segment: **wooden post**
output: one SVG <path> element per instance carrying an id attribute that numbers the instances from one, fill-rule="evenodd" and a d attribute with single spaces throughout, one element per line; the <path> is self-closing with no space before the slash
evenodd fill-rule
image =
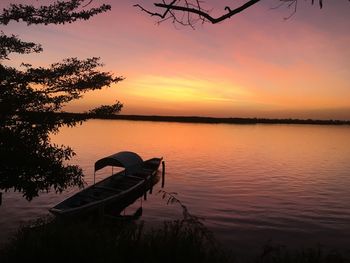
<path id="1" fill-rule="evenodd" d="M 2 192 L 0 192 L 0 207 L 2 203 Z"/>
<path id="2" fill-rule="evenodd" d="M 165 180 L 165 163 L 166 162 L 162 161 L 162 184 L 161 188 L 164 188 Z"/>

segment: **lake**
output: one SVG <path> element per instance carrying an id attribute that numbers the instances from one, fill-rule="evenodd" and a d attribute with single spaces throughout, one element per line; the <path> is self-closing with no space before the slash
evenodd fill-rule
<path id="1" fill-rule="evenodd" d="M 350 126 L 288 125 L 267 124 L 263 125 L 200 124 L 113 120 L 90 120 L 75 128 L 62 128 L 58 134 L 52 136 L 53 142 L 71 146 L 77 154 L 71 162 L 80 165 L 84 170 L 86 184 L 93 183 L 93 165 L 96 160 L 119 151 L 127 150 L 136 152 L 145 159 L 163 156 L 166 164 L 165 191 L 177 193 L 177 198 L 185 204 L 191 213 L 203 218 L 205 224 L 226 247 L 244 251 L 263 246 L 269 241 L 290 246 L 314 245 L 319 244 L 336 248 L 347 248 L 350 240 Z M 70 189 L 61 194 L 44 193 L 29 203 L 18 193 L 4 192 L 0 213 L 0 242 L 5 242 L 23 222 L 48 214 L 48 209 L 78 190 Z M 142 204 L 143 212 L 142 219 L 151 226 L 155 226 L 165 220 L 181 218 L 181 208 L 176 204 L 167 204 L 157 192 L 160 188 L 159 182 L 146 201 L 138 200 L 124 212 L 132 213 Z M 110 169 L 97 173 L 97 181 L 110 174 Z"/>

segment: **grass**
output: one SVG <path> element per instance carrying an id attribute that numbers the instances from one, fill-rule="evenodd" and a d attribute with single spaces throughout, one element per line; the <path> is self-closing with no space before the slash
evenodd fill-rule
<path id="1" fill-rule="evenodd" d="M 174 193 L 162 192 L 163 198 L 166 198 L 168 203 L 177 203 L 183 208 L 183 219 L 165 222 L 156 229 L 147 229 L 142 221 L 122 221 L 109 217 L 89 218 L 82 220 L 58 220 L 50 217 L 41 219 L 32 224 L 22 228 L 18 232 L 10 242 L 0 250 L 0 262 L 4 263 L 11 262 L 59 262 L 63 263 L 74 262 L 114 262 L 143 263 L 172 262 L 210 263 L 214 262 L 259 263 L 345 263 L 350 262 L 350 258 L 335 251 L 329 251 L 321 247 L 293 250 L 281 246 L 266 244 L 259 255 L 253 256 L 249 259 L 234 258 L 232 254 L 221 247 L 215 239 L 211 232 L 207 229 L 199 218 L 190 214 L 187 209 L 176 197 Z"/>
<path id="2" fill-rule="evenodd" d="M 255 258 L 254 263 L 346 263 L 350 262 L 350 258 L 334 250 L 330 250 L 326 248 L 319 246 L 311 248 L 302 248 L 291 250 L 284 246 L 267 244 L 263 248 L 261 254 Z"/>
<path id="3" fill-rule="evenodd" d="M 166 222 L 159 228 L 146 231 L 143 223 L 127 222 L 114 222 L 110 220 L 92 220 L 68 222 L 45 219 L 36 222 L 34 226 L 22 228 L 11 242 L 0 251 L 0 262 L 22 262 L 30 260 L 32 262 L 80 262 L 85 261 L 94 262 L 228 262 L 226 254 L 199 229 L 182 220 Z"/>

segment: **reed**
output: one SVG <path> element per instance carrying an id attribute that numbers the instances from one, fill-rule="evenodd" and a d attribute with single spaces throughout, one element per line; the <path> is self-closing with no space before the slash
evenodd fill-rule
<path id="1" fill-rule="evenodd" d="M 67 222 L 54 220 L 50 217 L 36 221 L 33 225 L 21 228 L 12 240 L 0 250 L 0 262 L 23 262 L 27 261 L 36 262 L 81 262 L 85 260 L 89 262 L 201 262 L 228 262 L 227 255 L 203 235 L 202 231 L 190 223 L 182 220 L 177 220 L 169 222 L 164 222 L 162 226 L 156 229 L 146 230 L 143 222 L 124 222 L 114 221 L 110 219 Z"/>
<path id="2" fill-rule="evenodd" d="M 319 247 L 313 248 L 292 250 L 282 246 L 266 244 L 260 254 L 245 259 L 233 257 L 232 253 L 223 249 L 215 239 L 212 233 L 206 228 L 201 219 L 191 214 L 183 203 L 177 198 L 176 193 L 168 193 L 164 191 L 160 191 L 162 198 L 167 200 L 167 203 L 175 203 L 181 206 L 183 211 L 183 219 L 167 221 L 157 228 L 148 229 L 144 222 L 131 220 L 118 220 L 112 217 L 103 217 L 74 220 L 58 220 L 51 217 L 42 218 L 20 229 L 10 242 L 0 250 L 0 262 L 4 263 L 11 262 L 110 262 L 146 263 L 169 262 L 189 262 L 194 263 L 201 262 L 271 263 L 343 263 L 350 262 L 350 258 L 340 253 Z"/>

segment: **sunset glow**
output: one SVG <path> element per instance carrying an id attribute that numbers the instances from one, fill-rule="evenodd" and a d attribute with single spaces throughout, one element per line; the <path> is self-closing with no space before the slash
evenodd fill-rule
<path id="1" fill-rule="evenodd" d="M 350 7 L 347 1 L 339 1 L 320 10 L 305 2 L 301 3 L 295 15 L 286 21 L 284 19 L 291 11 L 284 8 L 270 10 L 277 2 L 273 0 L 264 1 L 243 13 L 218 25 L 198 25 L 196 30 L 189 28 L 176 28 L 170 23 L 165 22 L 155 26 L 154 18 L 147 16 L 132 6 L 132 2 L 124 0 L 112 4 L 112 11 L 95 17 L 89 21 L 75 23 L 63 26 L 26 26 L 21 23 L 13 23 L 1 29 L 6 33 L 17 33 L 23 40 L 42 43 L 45 52 L 36 55 L 20 56 L 12 55 L 7 64 L 17 66 L 24 60 L 28 63 L 44 66 L 67 57 L 77 57 L 81 58 L 100 56 L 105 65 L 104 69 L 127 78 L 111 88 L 86 94 L 84 99 L 66 106 L 67 111 L 84 111 L 102 104 L 108 104 L 120 99 L 124 106 L 122 114 L 187 115 L 238 117 L 317 118 L 350 119 L 350 37 L 348 33 L 350 22 L 349 12 Z M 10 2 L 6 0 L 1 2 L 0 7 L 5 7 Z M 218 1 L 217 6 L 219 10 L 225 1 Z M 96 5 L 105 1 L 94 1 Z"/>
<path id="2" fill-rule="evenodd" d="M 0 0 L 0 15 L 0 262 L 40 262 L 49 259 L 59 262 L 95 261 L 128 263 L 237 262 L 350 262 L 350 24 L 350 0 L 109 0 Z"/>

